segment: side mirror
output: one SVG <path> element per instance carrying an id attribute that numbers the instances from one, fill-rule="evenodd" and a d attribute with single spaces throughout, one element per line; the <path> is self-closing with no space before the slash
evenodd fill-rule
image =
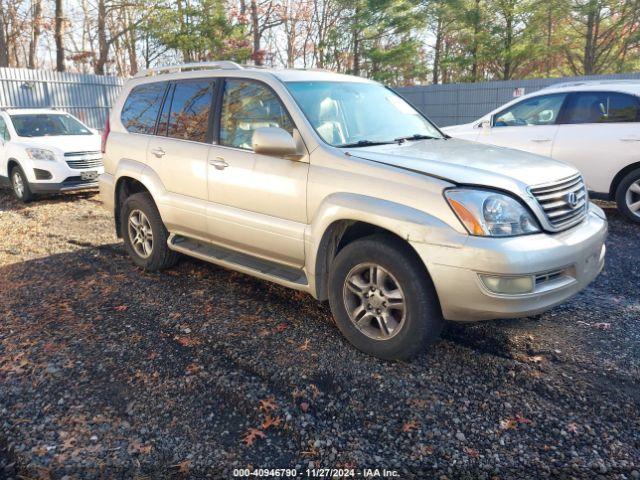
<path id="1" fill-rule="evenodd" d="M 262 127 L 257 129 L 253 133 L 252 142 L 252 146 L 255 153 L 272 156 L 285 157 L 295 160 L 299 159 L 303 156 L 299 151 L 298 147 L 293 137 L 286 131 L 278 127 Z"/>
<path id="2" fill-rule="evenodd" d="M 487 130 L 491 129 L 491 121 L 490 119 L 486 119 L 481 122 L 481 127 L 483 130 Z"/>

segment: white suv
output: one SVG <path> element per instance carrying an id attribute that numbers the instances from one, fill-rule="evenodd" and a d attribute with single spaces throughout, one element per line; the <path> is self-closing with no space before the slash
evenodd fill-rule
<path id="1" fill-rule="evenodd" d="M 70 114 L 55 110 L 43 109 L 5 109 L 0 111 L 0 182 L 10 184 L 16 197 L 23 202 L 29 202 L 38 194 L 62 192 L 96 188 L 98 176 L 104 171 L 100 146 L 101 142 L 99 134 L 85 125 Z"/>
<path id="2" fill-rule="evenodd" d="M 586 287 L 603 268 L 607 225 L 603 211 L 589 202 L 582 178 L 574 167 L 543 157 L 449 138 L 397 94 L 374 81 L 322 71 L 275 70 L 241 67 L 231 62 L 180 66 L 143 72 L 126 83 L 112 111 L 106 132 L 105 173 L 99 177 L 103 204 L 113 213 L 117 232 L 135 264 L 150 271 L 171 267 L 182 253 L 300 290 L 329 302 L 341 332 L 359 349 L 384 358 L 408 358 L 438 337 L 444 319 L 463 321 L 524 316 L 545 310 L 564 301 Z"/>
<path id="3" fill-rule="evenodd" d="M 471 123 L 443 128 L 445 132 L 455 137 L 495 145 L 518 149 L 564 161 L 577 167 L 582 173 L 593 198 L 615 200 L 621 212 L 633 221 L 640 222 L 640 80 L 634 81 L 590 81 L 558 84 L 516 99 L 506 104 Z"/>

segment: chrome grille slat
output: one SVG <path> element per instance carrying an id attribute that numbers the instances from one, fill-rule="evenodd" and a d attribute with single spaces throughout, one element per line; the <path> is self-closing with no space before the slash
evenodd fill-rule
<path id="1" fill-rule="evenodd" d="M 530 187 L 529 191 L 536 199 L 546 215 L 546 218 L 551 228 L 557 231 L 568 228 L 579 223 L 585 218 L 588 208 L 588 198 L 585 184 L 580 174 L 578 174 L 554 183 Z M 572 207 L 569 202 L 569 195 L 575 194 L 576 205 Z"/>
<path id="2" fill-rule="evenodd" d="M 67 160 L 66 162 L 69 167 L 73 169 L 80 169 L 95 168 L 102 167 L 103 163 L 101 158 L 96 158 L 94 159 L 89 159 Z"/>
<path id="3" fill-rule="evenodd" d="M 76 152 L 68 152 L 64 153 L 65 158 L 66 157 L 83 156 L 100 155 L 101 151 L 80 151 Z"/>

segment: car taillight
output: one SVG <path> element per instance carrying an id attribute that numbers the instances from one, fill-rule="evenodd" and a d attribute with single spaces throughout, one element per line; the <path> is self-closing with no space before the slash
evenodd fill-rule
<path id="1" fill-rule="evenodd" d="M 108 116 L 107 118 L 104 130 L 102 134 L 101 141 L 101 150 L 103 154 L 106 152 L 106 145 L 107 141 L 110 131 L 110 124 Z"/>

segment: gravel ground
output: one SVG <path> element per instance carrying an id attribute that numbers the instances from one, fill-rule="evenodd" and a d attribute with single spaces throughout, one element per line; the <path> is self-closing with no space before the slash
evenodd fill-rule
<path id="1" fill-rule="evenodd" d="M 387 362 L 368 357 L 349 346 L 334 327 L 328 307 L 305 295 L 187 258 L 172 270 L 154 275 L 135 269 L 113 234 L 111 220 L 92 195 L 60 196 L 24 207 L 14 202 L 6 190 L 0 193 L 0 398 L 0 478 L 231 478 L 233 468 L 335 467 L 396 469 L 400 478 L 484 478 L 488 479 L 567 478 L 640 479 L 640 248 L 640 227 L 625 222 L 613 209 L 606 210 L 611 220 L 607 268 L 592 286 L 566 304 L 534 318 L 447 326 L 440 343 L 410 363 Z"/>

